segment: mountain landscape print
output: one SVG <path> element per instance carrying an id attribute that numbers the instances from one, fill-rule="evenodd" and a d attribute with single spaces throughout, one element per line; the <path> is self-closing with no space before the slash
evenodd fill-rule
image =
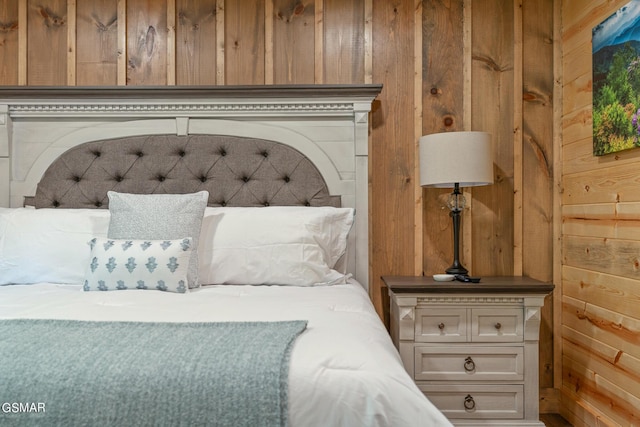
<path id="1" fill-rule="evenodd" d="M 593 154 L 599 156 L 640 146 L 640 0 L 633 0 L 592 29 L 593 93 Z"/>

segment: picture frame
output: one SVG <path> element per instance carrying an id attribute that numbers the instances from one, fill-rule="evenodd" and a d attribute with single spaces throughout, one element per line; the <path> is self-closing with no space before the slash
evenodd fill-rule
<path id="1" fill-rule="evenodd" d="M 593 111 L 592 115 L 593 131 L 593 153 L 596 157 L 634 148 L 640 146 L 640 0 L 632 0 L 592 29 L 592 77 Z"/>

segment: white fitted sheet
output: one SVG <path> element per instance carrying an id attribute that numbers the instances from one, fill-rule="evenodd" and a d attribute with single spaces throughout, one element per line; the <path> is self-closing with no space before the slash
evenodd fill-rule
<path id="1" fill-rule="evenodd" d="M 209 286 L 183 294 L 146 290 L 134 290 L 103 292 L 84 292 L 79 285 L 43 284 L 0 286 L 0 318 L 47 318 L 84 320 L 157 321 L 174 322 L 308 320 L 307 330 L 298 337 L 292 350 L 289 378 L 289 419 L 291 427 L 334 426 L 450 426 L 449 421 L 422 394 L 406 372 L 386 330 L 377 315 L 364 289 L 357 282 L 344 285 L 314 287 L 236 286 L 229 285 Z"/>

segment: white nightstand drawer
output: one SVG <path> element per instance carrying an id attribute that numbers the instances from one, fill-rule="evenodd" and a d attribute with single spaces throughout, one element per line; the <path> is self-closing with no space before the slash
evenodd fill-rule
<path id="1" fill-rule="evenodd" d="M 484 347 L 451 345 L 453 346 L 415 346 L 414 380 L 449 381 L 522 381 L 524 377 L 524 349 L 520 346 L 494 347 Z"/>
<path id="2" fill-rule="evenodd" d="M 471 385 L 467 384 L 425 385 L 417 384 L 423 392 L 449 419 L 522 419 L 524 415 L 524 387 L 520 385 Z"/>
<path id="3" fill-rule="evenodd" d="M 523 341 L 523 310 L 520 308 L 476 308 L 472 309 L 472 324 L 471 341 L 494 342 L 519 342 Z"/>
<path id="4" fill-rule="evenodd" d="M 422 308 L 416 310 L 415 331 L 415 342 L 464 342 L 468 340 L 467 327 L 467 310 L 463 308 L 462 309 L 450 308 Z"/>

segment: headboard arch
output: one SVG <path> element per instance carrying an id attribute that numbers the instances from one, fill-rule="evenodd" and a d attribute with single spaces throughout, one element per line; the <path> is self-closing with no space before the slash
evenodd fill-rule
<path id="1" fill-rule="evenodd" d="M 210 193 L 209 206 L 266 206 L 273 205 L 340 206 L 340 196 L 331 196 L 321 174 L 311 161 L 294 148 L 274 141 L 226 135 L 170 135 L 135 136 L 87 142 L 67 150 L 48 167 L 37 187 L 34 202 L 35 208 L 108 208 L 107 191 L 134 193 L 185 193 L 206 190 Z"/>

